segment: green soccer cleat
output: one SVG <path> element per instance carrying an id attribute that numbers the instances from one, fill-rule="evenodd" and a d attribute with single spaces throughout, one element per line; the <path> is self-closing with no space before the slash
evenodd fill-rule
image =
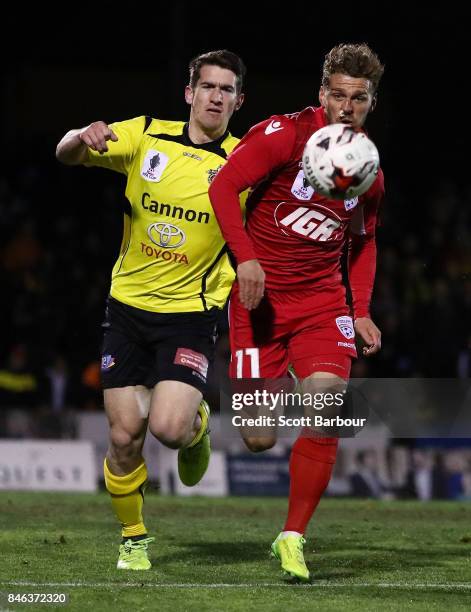
<path id="1" fill-rule="evenodd" d="M 202 422 L 201 427 L 199 432 L 190 446 L 180 449 L 178 455 L 178 471 L 181 482 L 187 486 L 194 486 L 202 479 L 208 467 L 211 450 L 210 446 L 209 427 L 209 420 L 210 410 L 206 401 L 202 400 L 198 409 Z"/>
<path id="2" fill-rule="evenodd" d="M 119 556 L 117 565 L 117 569 L 128 570 L 147 570 L 151 568 L 151 563 L 148 557 L 147 549 L 149 543 L 153 542 L 156 539 L 152 537 L 148 537 L 138 540 L 129 539 L 120 545 L 119 550 Z"/>
<path id="3" fill-rule="evenodd" d="M 281 532 L 271 546 L 271 556 L 281 561 L 281 567 L 285 574 L 303 582 L 308 582 L 310 578 L 310 574 L 304 560 L 303 551 L 303 546 L 306 541 L 302 536 L 297 536 L 291 535 L 281 538 Z"/>

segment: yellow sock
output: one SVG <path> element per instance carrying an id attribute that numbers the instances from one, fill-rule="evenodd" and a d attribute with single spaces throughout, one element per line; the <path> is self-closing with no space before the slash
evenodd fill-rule
<path id="1" fill-rule="evenodd" d="M 203 405 L 203 400 L 198 407 L 198 413 L 201 419 L 201 423 L 199 431 L 195 435 L 195 436 L 188 446 L 188 448 L 193 447 L 200 442 L 206 430 L 208 423 L 208 414 Z"/>
<path id="2" fill-rule="evenodd" d="M 143 486 L 147 479 L 147 470 L 144 461 L 131 473 L 123 476 L 119 476 L 114 474 L 110 471 L 105 457 L 104 466 L 104 475 L 106 488 L 110 494 L 111 498 L 111 502 L 116 515 L 122 526 L 122 537 L 128 537 L 142 535 L 147 533 L 145 526 L 143 522 L 142 511 L 144 498 L 143 491 Z"/>

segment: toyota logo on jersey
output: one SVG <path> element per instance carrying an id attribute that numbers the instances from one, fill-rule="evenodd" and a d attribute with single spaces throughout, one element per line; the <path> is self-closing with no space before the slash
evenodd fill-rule
<path id="1" fill-rule="evenodd" d="M 162 222 L 157 222 L 150 225 L 147 230 L 147 233 L 151 241 L 158 246 L 165 248 L 176 248 L 182 245 L 187 240 L 183 230 L 171 224 Z"/>

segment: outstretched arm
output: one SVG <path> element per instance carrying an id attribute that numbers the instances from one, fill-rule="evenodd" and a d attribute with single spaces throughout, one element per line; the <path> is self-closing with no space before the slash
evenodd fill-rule
<path id="1" fill-rule="evenodd" d="M 67 132 L 58 144 L 56 150 L 56 156 L 59 161 L 67 165 L 78 165 L 84 163 L 87 159 L 87 147 L 100 153 L 108 152 L 107 140 L 115 142 L 119 139 L 104 121 L 98 121 L 80 129 L 75 129 Z"/>

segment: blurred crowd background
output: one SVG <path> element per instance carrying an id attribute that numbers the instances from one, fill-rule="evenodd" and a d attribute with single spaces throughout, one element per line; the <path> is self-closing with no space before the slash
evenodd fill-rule
<path id="1" fill-rule="evenodd" d="M 63 168 L 51 162 L 49 166 L 22 167 L 18 174 L 0 178 L 0 200 L 3 213 L 0 219 L 0 280 L 4 298 L 0 304 L 2 360 L 0 374 L 2 402 L 34 408 L 43 403 L 51 403 L 58 408 L 71 403 L 81 410 L 98 410 L 102 404 L 99 388 L 99 360 L 104 303 L 109 287 L 111 267 L 118 252 L 121 235 L 124 178 L 105 171 L 80 168 Z M 383 349 L 372 359 L 360 359 L 354 364 L 353 376 L 446 378 L 469 377 L 471 370 L 471 321 L 468 316 L 471 311 L 471 206 L 466 205 L 471 195 L 451 183 L 444 183 L 422 198 L 426 206 L 420 206 L 395 187 L 394 177 L 390 182 L 378 235 L 378 266 L 372 313 L 383 334 Z M 218 368 L 223 369 L 227 354 L 225 316 L 223 312 Z"/>
<path id="2" fill-rule="evenodd" d="M 199 9 L 178 1 L 169 10 L 156 42 L 141 42 L 134 56 L 127 48 L 101 54 L 92 46 L 83 45 L 79 27 L 67 31 L 67 52 L 62 52 L 63 30 L 56 29 L 48 36 L 22 21 L 22 30 L 27 44 L 18 49 L 2 73 L 1 125 L 4 142 L 0 179 L 0 437 L 75 437 L 75 413 L 103 411 L 99 374 L 101 324 L 112 267 L 121 241 L 124 178 L 102 170 L 62 167 L 54 160 L 54 146 L 66 131 L 100 118 L 109 121 L 145 114 L 183 120 L 188 115 L 183 99 L 187 61 L 200 51 L 226 47 L 240 53 L 248 65 L 247 102 L 232 124 L 232 133 L 242 135 L 249 126 L 276 112 L 290 112 L 315 103 L 323 54 L 340 41 L 368 41 L 387 65 L 378 107 L 370 122 L 370 134 L 380 150 L 386 177 L 387 195 L 378 236 L 378 266 L 372 313 L 383 334 L 383 350 L 372 360 L 359 359 L 353 367 L 352 376 L 395 377 L 470 378 L 471 371 L 471 191 L 465 168 L 465 131 L 455 127 L 438 136 L 432 127 L 442 114 L 436 101 L 421 105 L 438 73 L 446 70 L 448 83 L 460 75 L 461 67 L 449 57 L 458 58 L 461 22 L 456 14 L 449 23 L 439 14 L 397 8 L 389 20 L 390 31 L 381 30 L 373 15 L 317 33 L 315 49 L 305 36 L 299 37 L 299 27 L 311 27 L 309 14 L 302 24 L 270 22 L 262 15 L 246 22 L 244 40 L 236 17 L 227 24 L 223 9 L 215 8 L 211 18 L 225 27 L 202 45 L 198 27 L 207 22 Z M 393 475 L 397 461 L 388 463 L 387 471 L 376 455 L 362 451 L 351 466 L 353 491 L 373 496 L 470 497 L 470 457 L 466 440 L 447 443 L 458 448 L 445 451 L 439 445 L 410 440 L 395 442 L 390 448 L 405 451 L 399 481 Z M 286 27 L 299 47 L 295 61 L 284 47 L 267 42 L 267 49 L 257 46 L 260 18 L 273 36 Z M 223 315 L 217 361 L 212 376 L 211 400 L 217 411 L 219 382 L 226 374 L 228 343 Z M 130 35 L 123 20 L 113 23 L 115 38 Z"/>

